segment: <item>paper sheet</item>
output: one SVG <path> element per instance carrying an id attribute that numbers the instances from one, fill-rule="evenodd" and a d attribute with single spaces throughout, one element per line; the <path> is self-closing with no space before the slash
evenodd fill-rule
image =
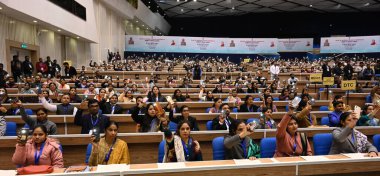
<path id="1" fill-rule="evenodd" d="M 367 158 L 365 157 L 369 155 L 366 153 L 350 153 L 346 154 L 342 154 L 352 159 L 361 159 L 365 158 Z"/>
<path id="2" fill-rule="evenodd" d="M 175 169 L 182 168 L 186 167 L 184 162 L 175 162 L 173 163 L 156 163 L 158 164 L 158 168 L 161 169 Z"/>
<path id="3" fill-rule="evenodd" d="M 322 156 L 300 156 L 307 161 L 328 161 L 328 159 L 326 157 Z"/>
<path id="4" fill-rule="evenodd" d="M 262 164 L 259 160 L 255 160 L 243 159 L 234 159 L 235 164 L 238 165 L 249 165 L 258 164 Z"/>
<path id="5" fill-rule="evenodd" d="M 17 174 L 16 170 L 0 170 L 0 175 L 3 176 L 15 176 Z"/>
<path id="6" fill-rule="evenodd" d="M 127 171 L 129 169 L 129 165 L 123 164 L 113 164 L 109 165 L 99 165 L 97 166 L 97 170 L 95 171 L 100 172 L 112 172 L 117 171 L 115 172 L 122 171 Z"/>

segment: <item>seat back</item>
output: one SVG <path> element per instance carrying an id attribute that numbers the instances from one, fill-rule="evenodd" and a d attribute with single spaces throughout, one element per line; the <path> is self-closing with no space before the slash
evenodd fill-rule
<path id="1" fill-rule="evenodd" d="M 366 98 L 366 103 L 372 103 L 372 99 L 371 95 L 367 95 Z"/>
<path id="2" fill-rule="evenodd" d="M 211 108 L 210 107 L 206 109 L 206 113 L 210 113 L 209 112 Z"/>
<path id="3" fill-rule="evenodd" d="M 28 115 L 33 115 L 33 110 L 31 109 L 25 109 L 25 113 Z"/>
<path id="4" fill-rule="evenodd" d="M 380 151 L 380 134 L 377 134 L 373 136 L 373 140 L 374 146 L 378 149 L 376 150 Z"/>
<path id="5" fill-rule="evenodd" d="M 269 138 L 265 138 L 261 139 L 260 146 L 260 151 L 261 149 L 260 155 L 261 153 L 261 158 L 272 158 L 274 156 L 276 148 L 276 139 L 275 137 L 271 137 Z"/>
<path id="6" fill-rule="evenodd" d="M 158 163 L 163 163 L 163 159 L 165 154 L 165 143 L 166 141 L 164 140 L 162 141 L 161 141 L 159 145 L 158 156 Z"/>
<path id="7" fill-rule="evenodd" d="M 224 141 L 224 137 L 217 137 L 212 140 L 213 156 L 213 160 L 224 160 L 225 158 L 225 154 Z"/>
<path id="8" fill-rule="evenodd" d="M 274 96 L 273 101 L 279 101 L 279 97 L 275 97 Z"/>
<path id="9" fill-rule="evenodd" d="M 177 123 L 171 122 L 169 122 L 169 130 L 173 132 L 174 131 L 176 131 L 177 127 Z"/>
<path id="10" fill-rule="evenodd" d="M 254 98 L 254 101 L 260 101 L 260 98 Z"/>
<path id="11" fill-rule="evenodd" d="M 206 124 L 206 129 L 208 130 L 212 130 L 212 121 L 208 121 Z"/>
<path id="12" fill-rule="evenodd" d="M 233 108 L 232 112 L 235 113 L 239 112 L 238 111 L 238 108 Z"/>
<path id="13" fill-rule="evenodd" d="M 328 155 L 329 152 L 332 144 L 332 134 L 330 133 L 321 133 L 319 134 L 315 134 L 313 137 L 314 155 Z"/>
<path id="14" fill-rule="evenodd" d="M 322 117 L 321 120 L 321 125 L 325 125 L 330 126 L 330 124 L 329 117 Z"/>
<path id="15" fill-rule="evenodd" d="M 15 122 L 6 122 L 6 129 L 5 136 L 17 136 L 17 126 Z"/>
<path id="16" fill-rule="evenodd" d="M 88 161 L 92 151 L 92 145 L 90 142 L 87 146 L 86 154 L 85 163 L 88 164 Z"/>
<path id="17" fill-rule="evenodd" d="M 328 106 L 320 106 L 320 111 L 329 111 Z"/>

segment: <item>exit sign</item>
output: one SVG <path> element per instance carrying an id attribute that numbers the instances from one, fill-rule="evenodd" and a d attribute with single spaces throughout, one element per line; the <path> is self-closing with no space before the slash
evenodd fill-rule
<path id="1" fill-rule="evenodd" d="M 21 48 L 25 48 L 24 49 L 28 48 L 28 45 L 24 43 L 22 43 L 21 46 Z"/>

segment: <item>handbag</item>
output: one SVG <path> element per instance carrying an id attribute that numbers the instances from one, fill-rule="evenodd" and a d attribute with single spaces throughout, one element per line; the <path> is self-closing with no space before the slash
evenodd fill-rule
<path id="1" fill-rule="evenodd" d="M 22 175 L 37 174 L 48 174 L 53 172 L 54 170 L 55 169 L 51 166 L 47 165 L 29 165 L 31 166 L 22 167 L 17 169 L 17 171 L 18 175 Z"/>

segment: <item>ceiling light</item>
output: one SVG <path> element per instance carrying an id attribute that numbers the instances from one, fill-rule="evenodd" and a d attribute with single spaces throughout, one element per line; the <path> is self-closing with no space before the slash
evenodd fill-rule
<path id="1" fill-rule="evenodd" d="M 137 23 L 140 21 L 136 20 L 136 24 Z"/>
<path id="2" fill-rule="evenodd" d="M 181 9 L 181 12 L 185 11 L 183 10 L 185 9 Z"/>
<path id="3" fill-rule="evenodd" d="M 37 21 L 35 20 L 32 21 L 35 23 L 37 23 Z"/>
<path id="4" fill-rule="evenodd" d="M 197 2 L 197 0 L 194 0 L 194 2 Z"/>
<path id="5" fill-rule="evenodd" d="M 60 32 L 62 30 L 59 29 L 56 31 Z"/>
<path id="6" fill-rule="evenodd" d="M 370 5 L 369 1 L 368 3 L 365 3 L 364 6 L 369 6 Z"/>
<path id="7" fill-rule="evenodd" d="M 80 39 L 80 37 L 78 36 L 75 38 Z"/>
<path id="8" fill-rule="evenodd" d="M 206 11 L 209 11 L 209 8 L 206 8 Z"/>
<path id="9" fill-rule="evenodd" d="M 233 5 L 232 10 L 235 10 L 235 7 Z"/>
<path id="10" fill-rule="evenodd" d="M 311 4 L 308 6 L 313 7 L 313 5 Z"/>
<path id="11" fill-rule="evenodd" d="M 178 3 L 180 0 L 177 0 Z"/>
<path id="12" fill-rule="evenodd" d="M 12 20 L 11 19 L 10 23 L 13 24 L 16 22 Z"/>
<path id="13" fill-rule="evenodd" d="M 0 10 L 2 10 L 2 7 L 0 7 Z"/>

